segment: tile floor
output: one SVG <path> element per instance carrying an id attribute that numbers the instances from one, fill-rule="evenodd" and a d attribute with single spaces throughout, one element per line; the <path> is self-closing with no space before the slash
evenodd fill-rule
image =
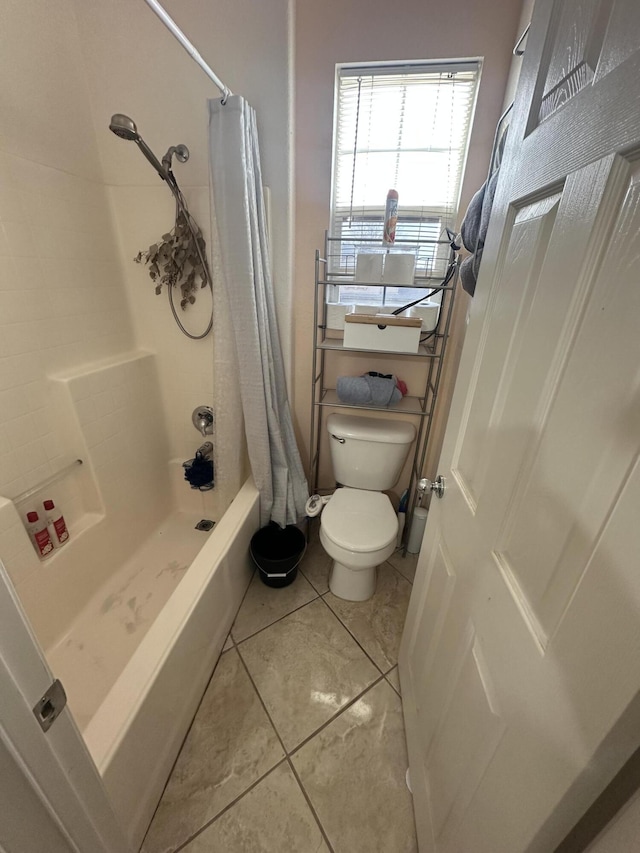
<path id="1" fill-rule="evenodd" d="M 411 853 L 417 850 L 411 799 L 404 783 L 407 762 L 397 666 L 397 655 L 417 559 L 396 554 L 379 569 L 377 592 L 369 602 L 349 603 L 333 596 L 328 589 L 329 561 L 314 532 L 295 583 L 283 589 L 269 589 L 254 575 L 221 657 L 174 768 L 142 848 L 142 853 L 298 853 Z"/>

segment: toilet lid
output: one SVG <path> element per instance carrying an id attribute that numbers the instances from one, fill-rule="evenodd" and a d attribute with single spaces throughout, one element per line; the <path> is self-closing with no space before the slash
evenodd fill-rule
<path id="1" fill-rule="evenodd" d="M 366 552 L 378 550 L 387 547 L 397 536 L 398 524 L 396 515 L 388 497 L 380 492 L 368 491 L 344 487 L 337 490 L 325 507 L 322 516 L 322 527 L 325 534 L 338 546 L 356 552 Z"/>

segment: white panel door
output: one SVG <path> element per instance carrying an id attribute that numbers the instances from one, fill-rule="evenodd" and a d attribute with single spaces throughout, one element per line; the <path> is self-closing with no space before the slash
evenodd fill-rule
<path id="1" fill-rule="evenodd" d="M 533 20 L 439 471 L 447 479 L 444 499 L 433 498 L 401 649 L 400 666 L 420 850 L 441 853 L 550 853 L 640 740 L 640 150 L 640 3 L 636 0 L 539 0 Z"/>

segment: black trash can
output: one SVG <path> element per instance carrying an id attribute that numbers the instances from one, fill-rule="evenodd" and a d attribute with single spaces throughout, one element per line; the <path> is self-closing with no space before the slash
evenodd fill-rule
<path id="1" fill-rule="evenodd" d="M 278 524 L 273 522 L 262 528 L 251 538 L 250 551 L 253 560 L 258 567 L 261 579 L 266 585 L 273 587 L 283 587 L 293 582 L 297 575 L 298 565 L 304 554 L 306 547 L 306 539 L 304 533 L 292 524 L 281 529 Z"/>

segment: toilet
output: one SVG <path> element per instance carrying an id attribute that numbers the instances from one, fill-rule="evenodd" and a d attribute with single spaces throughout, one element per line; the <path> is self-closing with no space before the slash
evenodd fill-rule
<path id="1" fill-rule="evenodd" d="M 407 422 L 332 413 L 326 421 L 335 480 L 341 485 L 325 504 L 321 517 L 320 542 L 333 561 L 329 583 L 331 591 L 338 597 L 353 601 L 363 601 L 374 595 L 376 584 L 376 568 L 395 551 L 398 529 L 397 517 L 390 500 L 383 492 L 396 484 L 416 434 L 415 427 Z"/>

